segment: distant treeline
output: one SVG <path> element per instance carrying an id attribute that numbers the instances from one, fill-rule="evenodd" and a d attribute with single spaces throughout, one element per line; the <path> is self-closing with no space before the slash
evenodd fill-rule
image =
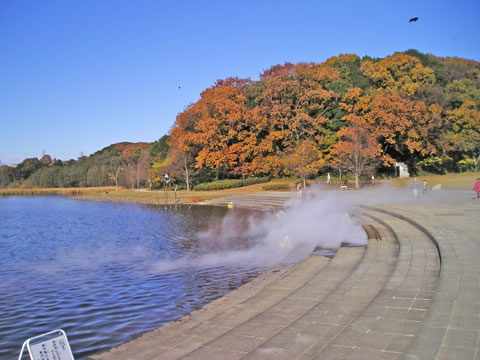
<path id="1" fill-rule="evenodd" d="M 16 166 L 0 166 L 0 187 L 38 187 L 42 188 L 59 187 L 85 187 L 118 186 L 139 187 L 148 185 L 150 177 L 148 172 L 150 165 L 150 154 L 156 155 L 158 145 L 147 143 L 124 143 L 112 144 L 90 156 L 83 156 L 75 160 L 64 161 L 52 159 L 49 155 L 44 155 L 41 159 L 33 158 L 26 159 Z"/>
<path id="2" fill-rule="evenodd" d="M 458 58 L 442 58 L 412 50 L 381 58 L 361 57 L 353 54 L 335 56 L 322 63 L 307 63 L 276 65 L 263 72 L 258 80 L 231 78 L 220 80 L 202 92 L 198 101 L 188 106 L 177 117 L 170 134 L 153 143 L 122 143 L 112 145 L 90 156 L 64 162 L 47 157 L 27 159 L 15 167 L 0 166 L 0 186 L 68 187 L 117 185 L 128 186 L 163 186 L 166 174 L 178 184 L 187 187 L 212 180 L 257 177 L 299 176 L 303 179 L 326 172 L 351 173 L 356 177 L 366 173 L 392 174 L 396 162 L 407 162 L 411 173 L 478 170 L 480 155 L 480 62 Z"/>

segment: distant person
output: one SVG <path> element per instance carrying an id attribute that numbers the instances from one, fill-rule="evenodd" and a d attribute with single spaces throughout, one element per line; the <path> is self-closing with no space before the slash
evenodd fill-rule
<path id="1" fill-rule="evenodd" d="M 373 173 L 371 177 L 372 185 L 375 183 L 375 178 Z"/>
<path id="2" fill-rule="evenodd" d="M 480 199 L 480 178 L 477 178 L 475 183 L 473 189 L 476 193 L 477 195 L 477 199 Z"/>
<path id="3" fill-rule="evenodd" d="M 414 198 L 418 198 L 419 194 L 419 185 L 416 177 L 414 178 L 413 189 L 413 194 Z"/>
<path id="4" fill-rule="evenodd" d="M 422 194 L 427 194 L 428 188 L 428 183 L 426 179 L 423 180 L 423 185 Z"/>
<path id="5" fill-rule="evenodd" d="M 330 184 L 331 182 L 331 176 L 329 172 L 327 174 L 327 182 L 325 183 Z"/>
<path id="6" fill-rule="evenodd" d="M 303 188 L 301 183 L 299 183 L 301 182 L 297 183 L 297 197 L 300 198 L 301 198 L 302 194 L 302 190 Z"/>

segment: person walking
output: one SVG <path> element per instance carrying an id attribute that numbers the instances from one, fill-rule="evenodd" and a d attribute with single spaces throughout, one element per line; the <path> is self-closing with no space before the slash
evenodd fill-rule
<path id="1" fill-rule="evenodd" d="M 414 198 L 418 198 L 419 194 L 419 185 L 416 177 L 414 178 L 413 189 L 413 194 Z"/>
<path id="2" fill-rule="evenodd" d="M 480 199 L 480 178 L 477 178 L 475 183 L 473 189 L 476 193 L 477 195 L 477 199 Z"/>
<path id="3" fill-rule="evenodd" d="M 327 174 L 327 182 L 325 183 L 330 184 L 331 182 L 331 176 L 329 172 Z"/>
<path id="4" fill-rule="evenodd" d="M 423 182 L 423 187 L 422 194 L 427 194 L 428 188 L 428 183 L 426 179 L 424 179 Z"/>
<path id="5" fill-rule="evenodd" d="M 302 197 L 302 190 L 303 188 L 301 183 L 299 182 L 296 187 L 297 189 L 297 197 L 300 198 Z"/>

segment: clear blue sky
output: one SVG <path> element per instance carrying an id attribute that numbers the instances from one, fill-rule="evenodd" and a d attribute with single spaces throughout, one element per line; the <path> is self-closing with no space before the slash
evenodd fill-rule
<path id="1" fill-rule="evenodd" d="M 329 57 L 343 53 L 383 57 L 412 48 L 439 56 L 457 56 L 480 61 L 480 0 L 456 1 L 321 1 L 246 0 L 242 1 L 104 0 L 21 0 L 0 0 L 0 161 L 9 164 L 30 157 L 41 157 L 43 152 L 63 160 L 90 154 L 110 144 L 122 141 L 154 141 L 168 132 L 174 123 L 176 115 L 190 103 L 197 101 L 201 92 L 217 80 L 232 76 L 258 78 L 259 74 L 273 65 L 288 62 L 322 62 Z M 409 23 L 409 18 L 419 16 L 419 22 Z"/>

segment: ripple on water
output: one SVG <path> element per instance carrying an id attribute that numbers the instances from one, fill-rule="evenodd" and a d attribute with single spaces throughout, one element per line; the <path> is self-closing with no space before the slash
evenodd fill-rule
<path id="1" fill-rule="evenodd" d="M 202 207 L 166 212 L 162 209 L 138 205 L 84 202 L 68 200 L 60 197 L 11 197 L 0 199 L 0 294 L 0 359 L 11 359 L 17 357 L 23 341 L 30 337 L 58 328 L 66 331 L 76 358 L 81 360 L 94 353 L 122 343 L 201 307 L 253 278 L 262 269 L 233 266 L 226 266 L 171 268 L 167 271 L 152 270 L 157 262 L 177 259 L 189 254 L 197 257 L 206 251 L 196 234 L 206 229 L 206 224 L 219 221 L 225 213 L 224 209 Z"/>

